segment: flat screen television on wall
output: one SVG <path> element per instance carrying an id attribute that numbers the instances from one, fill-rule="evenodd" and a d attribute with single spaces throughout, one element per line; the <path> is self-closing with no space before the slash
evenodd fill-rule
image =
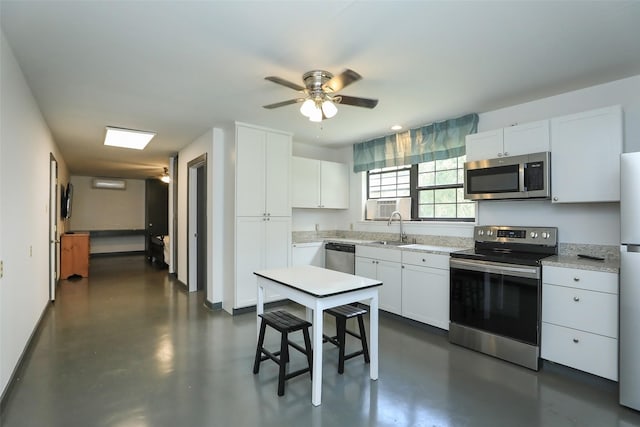
<path id="1" fill-rule="evenodd" d="M 73 186 L 71 183 L 67 183 L 66 190 L 63 190 L 62 193 L 61 214 L 62 218 L 69 219 L 71 216 L 72 210 L 73 190 Z"/>

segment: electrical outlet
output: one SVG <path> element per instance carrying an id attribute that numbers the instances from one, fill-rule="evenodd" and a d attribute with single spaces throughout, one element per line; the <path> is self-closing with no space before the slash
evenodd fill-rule
<path id="1" fill-rule="evenodd" d="M 353 231 L 353 223 L 350 223 L 350 231 Z"/>
<path id="2" fill-rule="evenodd" d="M 319 224 L 315 224 L 315 230 L 316 232 L 320 230 L 320 226 Z"/>
<path id="3" fill-rule="evenodd" d="M 29 257 L 32 257 L 32 247 L 30 244 L 29 249 Z"/>
<path id="4" fill-rule="evenodd" d="M 3 261 L 0 261 L 0 278 L 4 277 L 3 276 Z"/>

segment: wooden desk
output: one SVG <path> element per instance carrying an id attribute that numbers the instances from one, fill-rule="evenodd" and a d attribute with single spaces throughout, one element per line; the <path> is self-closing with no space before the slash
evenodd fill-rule
<path id="1" fill-rule="evenodd" d="M 60 279 L 66 279 L 73 275 L 78 275 L 84 277 L 88 277 L 89 267 L 89 233 L 74 233 L 70 234 L 63 234 L 61 238 L 61 264 Z"/>
<path id="2" fill-rule="evenodd" d="M 376 381 L 378 377 L 378 290 L 382 282 L 366 278 L 308 265 L 280 269 L 264 270 L 253 272 L 258 278 L 257 315 L 264 313 L 264 295 L 265 289 L 271 290 L 286 298 L 299 303 L 307 308 L 307 318 L 313 325 L 313 337 L 312 346 L 314 351 L 312 373 L 312 404 L 316 406 L 321 405 L 322 374 L 323 314 L 323 310 L 341 305 L 366 300 L 370 300 L 370 378 Z M 261 319 L 257 317 L 258 331 Z"/>

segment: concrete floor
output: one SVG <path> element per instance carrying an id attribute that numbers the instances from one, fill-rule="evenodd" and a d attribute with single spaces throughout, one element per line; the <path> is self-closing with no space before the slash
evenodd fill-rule
<path id="1" fill-rule="evenodd" d="M 381 315 L 379 380 L 373 383 L 368 377 L 368 366 L 359 358 L 347 361 L 344 376 L 337 375 L 337 349 L 326 343 L 322 406 L 314 407 L 310 404 L 311 385 L 307 375 L 287 381 L 285 397 L 277 397 L 277 365 L 263 361 L 259 375 L 251 374 L 256 335 L 255 312 L 234 316 L 204 308 L 202 294 L 188 294 L 163 271 L 147 265 L 142 256 L 92 258 L 90 278 L 61 282 L 57 300 L 48 313 L 13 387 L 6 398 L 0 426 L 112 426 L 116 427 L 205 426 L 458 426 L 640 426 L 640 413 L 618 406 L 616 384 L 549 364 L 538 373 L 450 344 L 443 333 L 390 316 Z M 294 352 L 292 364 L 302 363 L 302 356 Z M 295 311 L 299 308 L 292 304 L 287 309 Z"/>

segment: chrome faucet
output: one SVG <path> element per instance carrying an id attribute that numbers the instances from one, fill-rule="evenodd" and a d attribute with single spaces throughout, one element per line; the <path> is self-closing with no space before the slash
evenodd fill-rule
<path id="1" fill-rule="evenodd" d="M 407 236 L 403 231 L 403 220 L 400 212 L 398 211 L 394 211 L 390 216 L 389 220 L 387 225 L 390 226 L 395 215 L 396 216 L 397 215 L 399 219 L 400 225 L 400 241 L 402 242 L 406 241 L 407 237 Z"/>

